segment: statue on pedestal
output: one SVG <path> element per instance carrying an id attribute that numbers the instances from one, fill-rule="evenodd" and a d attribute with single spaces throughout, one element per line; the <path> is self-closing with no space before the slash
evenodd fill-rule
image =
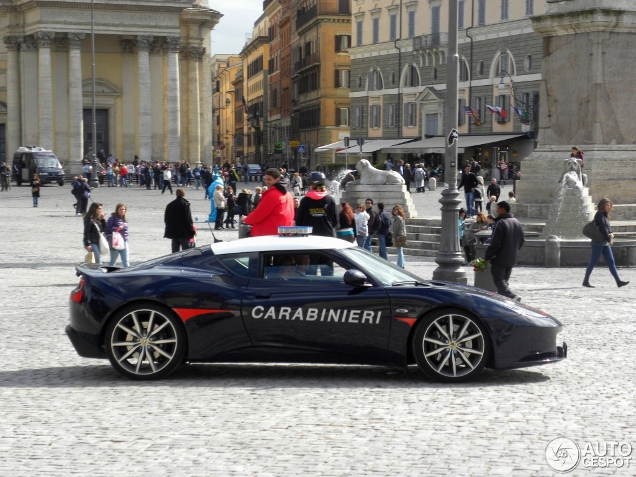
<path id="1" fill-rule="evenodd" d="M 365 159 L 361 159 L 356 165 L 356 169 L 360 174 L 360 179 L 347 183 L 353 185 L 402 185 L 406 183 L 398 172 L 389 170 L 390 171 L 379 170 L 372 166 L 369 161 Z"/>

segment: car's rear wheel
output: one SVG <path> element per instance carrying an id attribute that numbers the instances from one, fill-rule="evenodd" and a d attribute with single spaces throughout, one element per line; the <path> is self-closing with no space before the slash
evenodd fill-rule
<path id="1" fill-rule="evenodd" d="M 139 304 L 129 306 L 121 310 L 108 325 L 104 342 L 106 353 L 111 364 L 118 372 L 129 378 L 137 380 L 149 380 L 160 379 L 172 373 L 182 362 L 186 348 L 186 338 L 182 323 L 169 309 L 153 304 Z"/>
<path id="2" fill-rule="evenodd" d="M 490 349 L 488 334 L 484 326 L 472 315 L 464 310 L 452 309 L 436 310 L 417 323 L 412 342 L 412 349 L 418 365 L 425 374 L 436 380 L 446 382 L 461 382 L 474 378 L 483 368 L 489 359 Z"/>

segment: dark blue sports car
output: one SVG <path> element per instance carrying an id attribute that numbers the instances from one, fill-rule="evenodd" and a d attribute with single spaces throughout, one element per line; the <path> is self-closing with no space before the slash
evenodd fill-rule
<path id="1" fill-rule="evenodd" d="M 86 265 L 76 268 L 81 281 L 70 296 L 70 324 L 65 329 L 75 349 L 82 357 L 107 358 L 116 370 L 131 379 L 146 380 L 163 378 L 185 363 L 210 362 L 275 362 L 361 364 L 405 367 L 415 362 L 427 376 L 440 381 L 457 382 L 475 377 L 485 366 L 496 369 L 520 368 L 560 361 L 566 357 L 567 345 L 557 346 L 557 336 L 564 326 L 549 314 L 480 289 L 444 282 L 426 281 L 344 240 L 319 237 L 276 237 L 272 236 L 217 243 L 169 255 L 126 269 Z"/>

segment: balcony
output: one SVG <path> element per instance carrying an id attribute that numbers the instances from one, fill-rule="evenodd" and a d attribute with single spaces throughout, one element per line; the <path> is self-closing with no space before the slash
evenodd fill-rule
<path id="1" fill-rule="evenodd" d="M 414 50 L 420 50 L 439 47 L 447 46 L 448 42 L 448 35 L 446 31 L 441 33 L 435 33 L 427 35 L 418 36 L 413 38 L 413 46 Z"/>
<path id="2" fill-rule="evenodd" d="M 318 12 L 317 5 L 315 5 L 308 9 L 303 11 L 299 10 L 297 13 L 296 24 L 296 28 L 297 30 L 317 16 Z"/>
<path id="3" fill-rule="evenodd" d="M 321 59 L 319 50 L 307 56 L 300 60 L 295 63 L 292 69 L 292 75 L 296 74 L 305 69 L 316 64 L 319 64 Z"/>

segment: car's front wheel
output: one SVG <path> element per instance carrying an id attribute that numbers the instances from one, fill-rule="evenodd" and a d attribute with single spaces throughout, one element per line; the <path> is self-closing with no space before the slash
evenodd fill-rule
<path id="1" fill-rule="evenodd" d="M 169 310 L 155 304 L 140 304 L 129 306 L 121 310 L 108 325 L 104 342 L 106 354 L 112 366 L 120 373 L 129 378 L 137 380 L 149 380 L 160 379 L 172 373 L 182 362 L 186 348 L 185 332 L 179 319 Z"/>
<path id="2" fill-rule="evenodd" d="M 490 349 L 488 334 L 484 326 L 474 316 L 463 310 L 447 309 L 435 311 L 418 322 L 413 336 L 412 349 L 418 365 L 425 374 L 436 380 L 446 382 L 462 382 L 473 378 L 482 370 L 489 358 Z"/>

